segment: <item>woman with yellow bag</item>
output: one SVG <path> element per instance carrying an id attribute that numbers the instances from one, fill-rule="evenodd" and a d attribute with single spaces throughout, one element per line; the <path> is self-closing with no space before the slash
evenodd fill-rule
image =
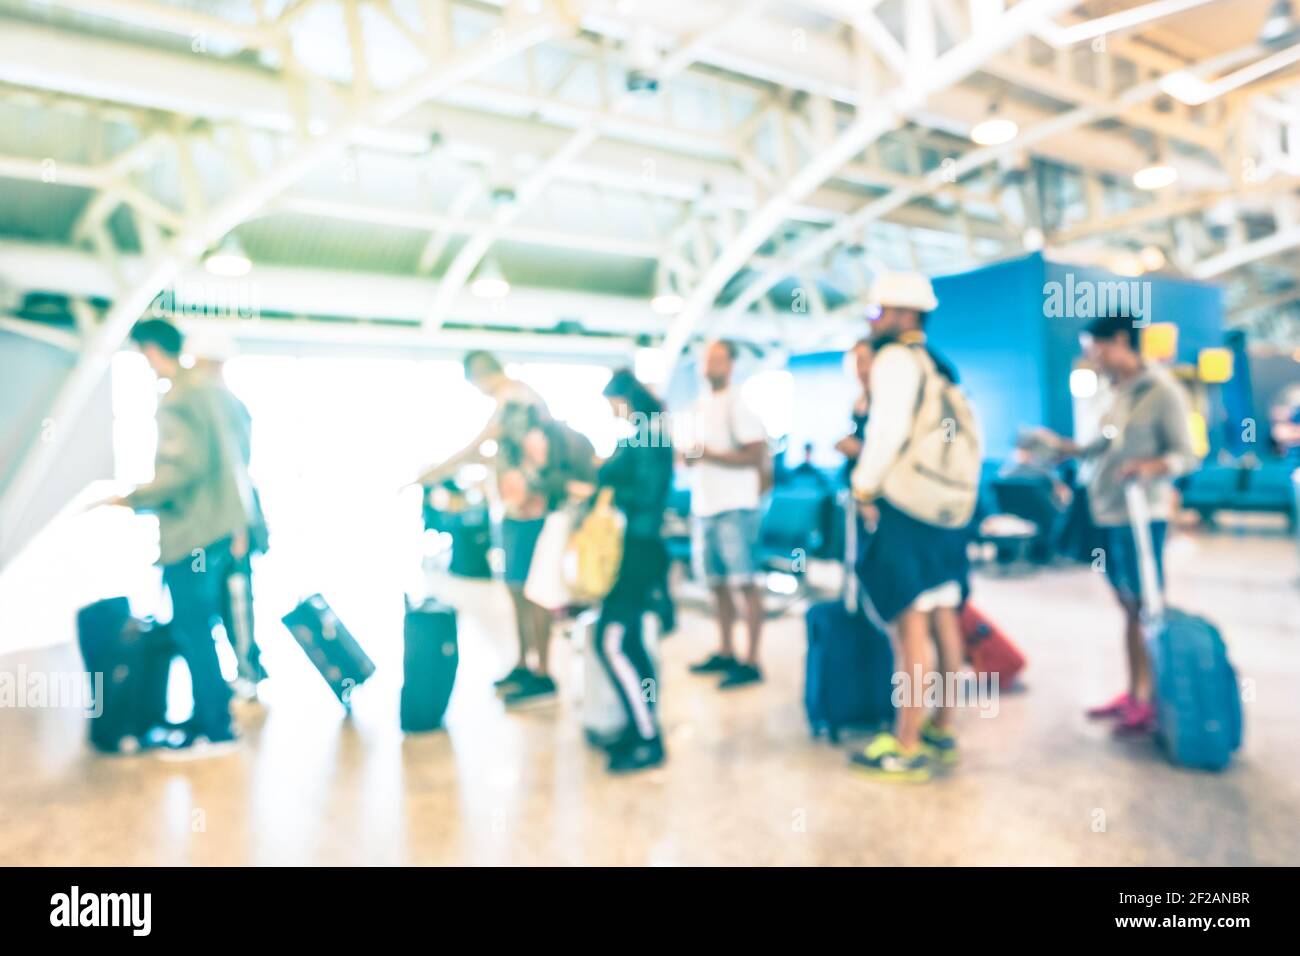
<path id="1" fill-rule="evenodd" d="M 616 371 L 603 392 L 616 415 L 634 424 L 634 434 L 620 441 L 613 455 L 599 468 L 595 487 L 586 488 L 597 496 L 596 516 L 611 503 L 625 518 L 622 547 L 612 588 L 604 597 L 593 638 L 597 654 L 625 708 L 628 720 L 625 734 L 609 748 L 609 771 L 620 774 L 660 765 L 665 758 L 657 715 L 658 691 L 653 662 L 645 646 L 642 624 L 666 575 L 667 555 L 660 532 L 672 478 L 673 458 L 669 435 L 659 429 L 664 420 L 662 403 L 640 383 L 629 369 Z M 578 546 L 598 550 L 603 546 L 594 540 Z"/>

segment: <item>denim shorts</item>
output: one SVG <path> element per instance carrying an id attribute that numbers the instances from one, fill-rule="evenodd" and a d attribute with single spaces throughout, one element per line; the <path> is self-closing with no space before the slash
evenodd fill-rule
<path id="1" fill-rule="evenodd" d="M 723 512 L 715 515 L 695 517 L 692 529 L 692 553 L 696 575 L 711 585 L 720 584 L 742 585 L 758 582 L 762 576 L 758 552 L 761 512 L 756 509 L 743 509 Z"/>
<path id="2" fill-rule="evenodd" d="M 519 519 L 504 517 L 500 524 L 501 544 L 504 554 L 504 581 L 509 585 L 522 586 L 526 581 L 539 535 L 545 522 L 545 518 L 529 519 Z"/>
<path id="3" fill-rule="evenodd" d="M 1126 525 L 1105 528 L 1105 573 L 1112 587 L 1122 599 L 1133 602 L 1142 600 L 1142 586 L 1136 542 L 1131 528 Z M 1151 523 L 1151 535 L 1155 559 L 1157 580 L 1160 587 L 1164 586 L 1163 561 L 1163 547 L 1166 534 L 1167 522 L 1157 521 Z"/>

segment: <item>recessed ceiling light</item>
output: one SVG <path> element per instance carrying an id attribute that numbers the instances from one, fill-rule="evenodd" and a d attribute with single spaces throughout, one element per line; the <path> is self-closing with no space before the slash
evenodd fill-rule
<path id="1" fill-rule="evenodd" d="M 1166 257 L 1162 249 L 1157 246 L 1151 245 L 1142 249 L 1139 255 L 1139 260 L 1145 271 L 1157 271 L 1164 267 L 1166 263 Z"/>
<path id="2" fill-rule="evenodd" d="M 671 292 L 664 292 L 653 297 L 651 301 L 651 309 L 657 314 L 666 316 L 678 314 L 684 306 L 684 299 L 678 294 Z"/>
<path id="3" fill-rule="evenodd" d="M 970 132 L 970 139 L 979 146 L 993 146 L 1005 144 L 1015 139 L 1019 132 L 1019 127 L 1014 121 L 1004 117 L 991 116 L 973 126 Z"/>
<path id="4" fill-rule="evenodd" d="M 491 256 L 483 262 L 477 276 L 471 284 L 471 292 L 479 298 L 490 299 L 502 298 L 508 295 L 511 288 L 495 258 Z"/>
<path id="5" fill-rule="evenodd" d="M 1161 90 L 1172 97 L 1187 105 L 1202 105 L 1215 97 L 1213 86 L 1186 70 L 1177 70 L 1163 77 L 1159 82 Z"/>
<path id="6" fill-rule="evenodd" d="M 204 257 L 203 266 L 211 274 L 225 278 L 237 278 L 245 276 L 251 271 L 252 263 L 234 234 L 229 234 L 217 248 Z"/>
<path id="7" fill-rule="evenodd" d="M 1161 163 L 1156 163 L 1137 171 L 1133 176 L 1133 183 L 1137 188 L 1145 190 L 1155 190 L 1164 188 L 1176 182 L 1179 177 L 1177 169 L 1167 164 Z"/>

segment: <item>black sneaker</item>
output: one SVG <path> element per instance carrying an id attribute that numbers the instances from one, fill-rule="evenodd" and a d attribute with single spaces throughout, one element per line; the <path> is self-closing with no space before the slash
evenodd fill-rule
<path id="1" fill-rule="evenodd" d="M 520 687 L 527 678 L 532 676 L 528 668 L 522 665 L 517 665 L 502 678 L 493 682 L 495 693 L 502 694 L 508 693 Z"/>
<path id="2" fill-rule="evenodd" d="M 558 690 L 553 679 L 549 676 L 530 673 L 516 686 L 506 692 L 503 699 L 506 706 L 513 706 L 545 701 L 555 698 Z"/>
<path id="3" fill-rule="evenodd" d="M 689 671 L 695 674 L 709 674 L 728 673 L 740 664 L 734 656 L 714 654 L 703 661 L 690 666 Z"/>
<path id="4" fill-rule="evenodd" d="M 719 684 L 719 689 L 728 689 L 761 682 L 763 678 L 760 669 L 750 664 L 738 663 L 730 669 Z"/>
<path id="5" fill-rule="evenodd" d="M 611 773 L 628 773 L 660 766 L 666 757 L 660 736 L 647 740 L 639 740 L 611 753 L 608 769 Z"/>

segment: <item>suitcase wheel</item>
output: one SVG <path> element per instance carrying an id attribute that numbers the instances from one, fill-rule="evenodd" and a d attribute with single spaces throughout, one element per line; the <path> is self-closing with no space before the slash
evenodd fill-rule
<path id="1" fill-rule="evenodd" d="M 840 739 L 838 727 L 830 726 L 827 729 L 827 735 L 828 739 L 831 744 L 838 744 Z"/>

